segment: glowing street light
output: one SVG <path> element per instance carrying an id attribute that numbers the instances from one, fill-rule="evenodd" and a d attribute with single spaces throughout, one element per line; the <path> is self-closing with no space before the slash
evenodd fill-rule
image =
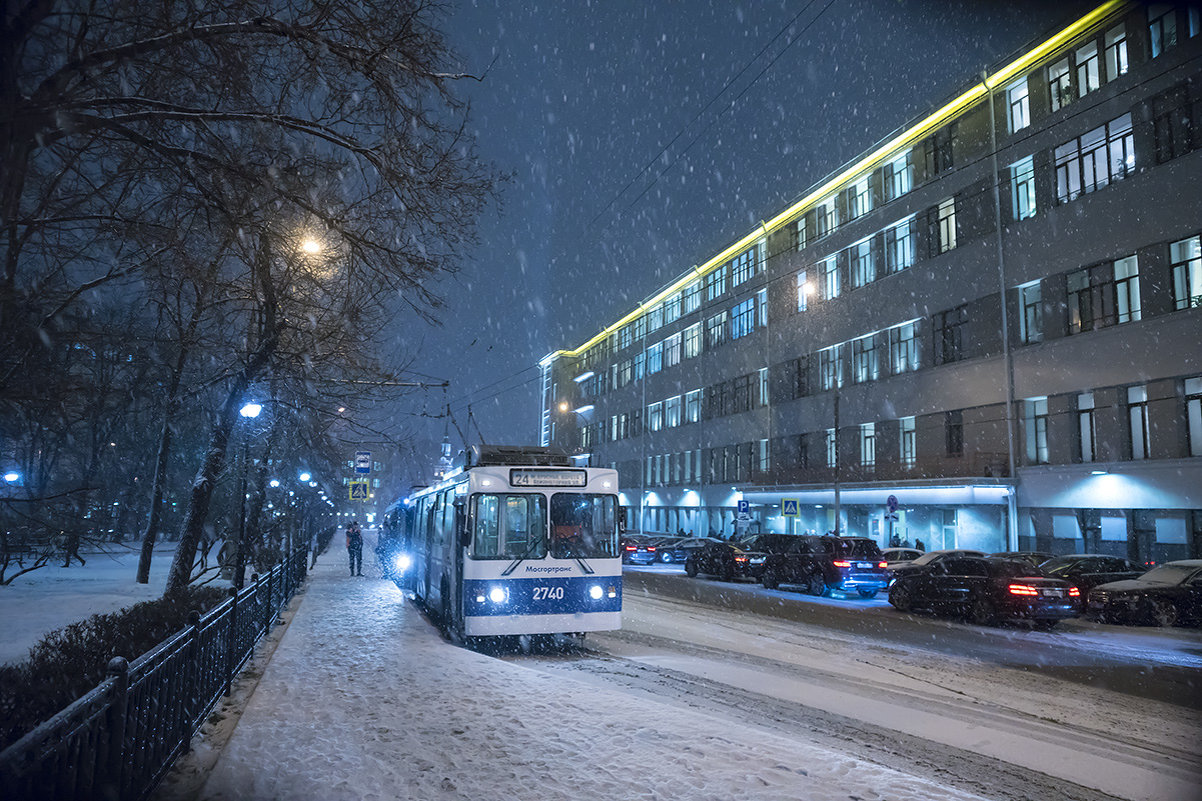
<path id="1" fill-rule="evenodd" d="M 309 237 L 302 242 L 302 248 L 305 253 L 312 255 L 320 254 L 321 248 L 321 244 L 316 239 Z"/>
<path id="2" fill-rule="evenodd" d="M 301 482 L 309 482 L 311 479 L 311 473 L 307 472 L 301 472 L 298 477 Z"/>
<path id="3" fill-rule="evenodd" d="M 249 402 L 240 409 L 240 415 L 245 418 L 256 418 L 262 412 L 262 405 L 254 402 Z"/>

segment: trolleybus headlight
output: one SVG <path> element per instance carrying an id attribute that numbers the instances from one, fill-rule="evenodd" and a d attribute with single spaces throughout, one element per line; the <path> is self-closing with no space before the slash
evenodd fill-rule
<path id="1" fill-rule="evenodd" d="M 592 585 L 589 589 L 589 596 L 594 600 L 600 600 L 603 596 L 604 592 L 602 587 L 599 585 Z"/>
<path id="2" fill-rule="evenodd" d="M 409 556 L 405 554 L 398 554 L 394 560 L 394 570 L 399 573 L 405 572 L 411 565 L 411 560 Z"/>
<path id="3" fill-rule="evenodd" d="M 502 587 L 494 587 L 490 589 L 488 596 L 493 603 L 500 604 L 505 603 L 508 599 L 508 593 L 506 589 Z"/>

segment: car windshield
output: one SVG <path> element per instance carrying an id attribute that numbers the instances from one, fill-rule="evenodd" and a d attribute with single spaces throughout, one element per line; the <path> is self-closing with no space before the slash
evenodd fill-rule
<path id="1" fill-rule="evenodd" d="M 481 494 L 474 497 L 473 521 L 474 529 L 472 556 L 477 559 L 542 559 L 546 553 L 546 498 L 537 494 Z"/>
<path id="2" fill-rule="evenodd" d="M 1198 570 L 1198 565 L 1182 565 L 1166 564 L 1153 569 L 1139 577 L 1141 581 L 1152 583 L 1173 585 L 1181 583 Z"/>
<path id="3" fill-rule="evenodd" d="M 554 558 L 604 558 L 617 556 L 618 533 L 616 512 L 617 501 L 615 496 L 577 493 L 557 493 L 551 496 L 550 513 L 552 539 L 551 554 Z"/>

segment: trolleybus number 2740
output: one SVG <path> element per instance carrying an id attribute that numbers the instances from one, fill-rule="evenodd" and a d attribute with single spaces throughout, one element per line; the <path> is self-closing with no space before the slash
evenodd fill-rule
<path id="1" fill-rule="evenodd" d="M 561 586 L 552 587 L 546 586 L 537 586 L 533 588 L 533 600 L 537 601 L 542 600 L 562 600 L 564 597 L 564 588 Z"/>

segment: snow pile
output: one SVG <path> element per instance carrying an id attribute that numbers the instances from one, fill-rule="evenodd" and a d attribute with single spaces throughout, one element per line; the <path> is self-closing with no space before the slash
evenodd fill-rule
<path id="1" fill-rule="evenodd" d="M 448 644 L 391 584 L 374 578 L 351 578 L 335 551 L 314 570 L 298 610 L 199 797 L 207 799 L 501 799 L 505 798 L 730 799 L 960 799 L 974 796 L 824 749 L 798 739 L 716 719 L 705 714 L 541 672 Z"/>

